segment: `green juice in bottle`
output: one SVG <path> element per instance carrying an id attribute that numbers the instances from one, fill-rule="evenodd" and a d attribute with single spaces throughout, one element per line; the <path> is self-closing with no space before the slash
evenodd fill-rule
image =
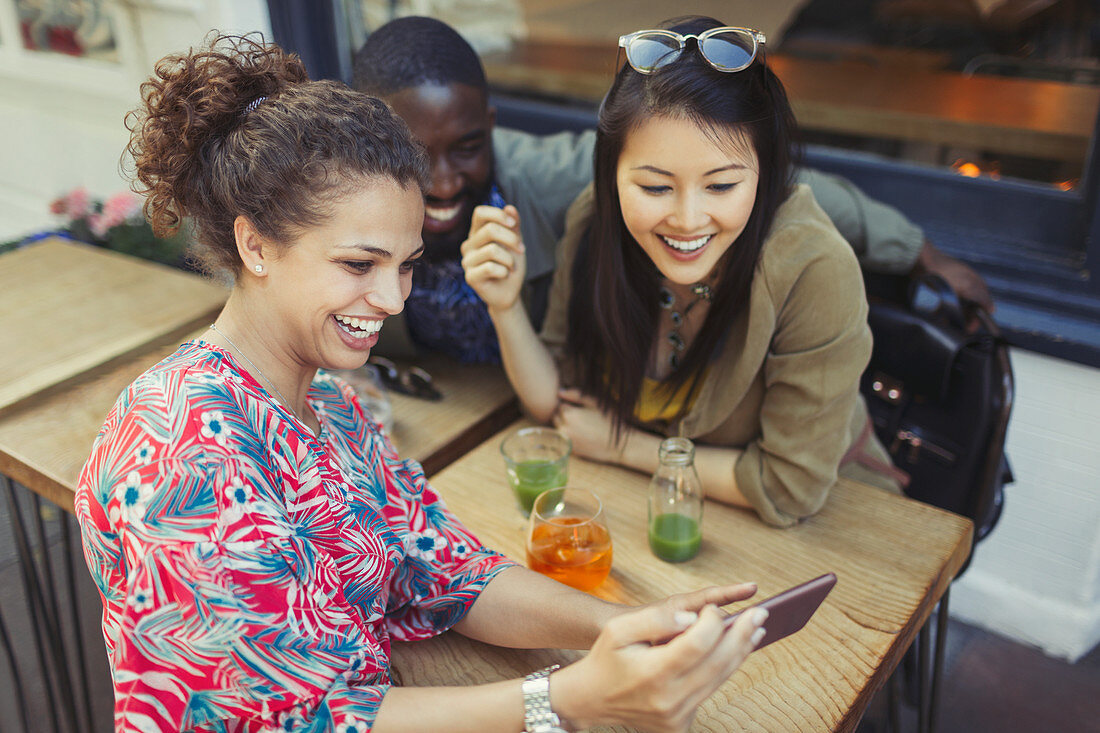
<path id="1" fill-rule="evenodd" d="M 680 562 L 690 559 L 696 555 L 700 549 L 702 537 L 699 523 L 693 518 L 677 512 L 666 512 L 655 516 L 650 521 L 648 535 L 650 548 L 656 557 L 669 562 Z"/>
<path id="2" fill-rule="evenodd" d="M 662 442 L 659 451 L 659 465 L 650 482 L 648 501 L 648 536 L 650 549 L 656 557 L 669 562 L 684 562 L 696 556 L 701 548 L 702 532 L 703 491 L 694 464 L 694 445 L 688 438 L 668 438 Z"/>

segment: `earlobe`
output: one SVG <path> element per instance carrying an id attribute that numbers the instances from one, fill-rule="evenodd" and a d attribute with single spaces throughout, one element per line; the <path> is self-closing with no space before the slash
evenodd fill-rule
<path id="1" fill-rule="evenodd" d="M 234 235 L 239 257 L 246 268 L 258 276 L 264 276 L 266 271 L 265 241 L 248 218 L 243 216 L 237 216 L 234 222 Z"/>

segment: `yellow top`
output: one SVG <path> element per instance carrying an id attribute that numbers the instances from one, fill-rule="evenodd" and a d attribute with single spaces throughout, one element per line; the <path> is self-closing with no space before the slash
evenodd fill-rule
<path id="1" fill-rule="evenodd" d="M 648 377 L 643 377 L 643 382 L 634 411 L 635 418 L 641 422 L 648 423 L 659 421 L 671 422 L 679 415 L 687 414 L 691 409 L 699 390 L 692 390 L 693 381 L 697 387 L 705 381 L 706 370 L 700 380 L 687 380 L 674 394 L 669 395 L 662 382 Z"/>

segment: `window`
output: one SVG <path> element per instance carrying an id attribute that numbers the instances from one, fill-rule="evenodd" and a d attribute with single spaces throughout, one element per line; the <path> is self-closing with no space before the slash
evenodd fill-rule
<path id="1" fill-rule="evenodd" d="M 938 247 L 972 264 L 987 280 L 998 302 L 997 318 L 1015 344 L 1100 366 L 1100 184 L 1100 161 L 1094 149 L 1100 93 L 1100 68 L 1093 43 L 1100 25 L 1094 4 L 1074 1 L 1020 3 L 1002 0 L 787 0 L 751 5 L 751 18 L 727 18 L 731 6 L 720 0 L 700 0 L 691 10 L 766 32 L 768 59 L 786 86 L 807 141 L 807 164 L 848 177 L 872 197 L 898 207 L 920 226 Z M 433 14 L 458 28 L 481 53 L 494 91 L 552 104 L 567 125 L 588 119 L 609 85 L 616 59 L 617 36 L 683 13 L 676 3 L 638 5 L 627 0 L 470 0 L 452 4 L 429 0 L 358 0 L 367 31 L 396 14 Z"/>

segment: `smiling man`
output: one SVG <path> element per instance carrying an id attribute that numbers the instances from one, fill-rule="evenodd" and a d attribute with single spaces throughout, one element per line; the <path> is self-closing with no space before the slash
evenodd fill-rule
<path id="1" fill-rule="evenodd" d="M 595 132 L 539 136 L 495 126 L 495 110 L 489 106 L 487 79 L 475 51 L 456 31 L 440 21 L 424 17 L 404 17 L 377 28 L 356 55 L 353 87 L 386 100 L 410 127 L 430 155 L 432 182 L 426 198 L 423 237 L 427 255 L 414 275 L 413 290 L 405 305 L 404 329 L 397 318 L 389 319 L 376 352 L 407 353 L 417 347 L 447 353 L 467 362 L 499 361 L 499 347 L 484 304 L 465 282 L 458 249 L 469 232 L 473 209 L 480 204 L 516 207 L 528 265 L 524 299 L 536 329 L 544 316 L 557 243 L 563 233 L 566 209 L 591 180 Z M 898 274 L 931 270 L 945 277 L 963 297 L 991 309 L 993 304 L 983 280 L 972 269 L 934 249 L 920 230 L 897 210 L 870 199 L 847 180 L 817 171 L 799 170 L 798 181 L 810 185 L 816 199 L 869 271 Z"/>
<path id="2" fill-rule="evenodd" d="M 494 126 L 495 111 L 488 104 L 487 82 L 479 58 L 466 41 L 447 25 L 431 18 L 406 17 L 377 28 L 356 56 L 354 88 L 384 98 L 407 123 L 430 155 L 432 182 L 425 199 L 423 237 L 427 253 L 414 274 L 413 290 L 405 305 L 404 329 L 396 322 L 388 322 L 377 350 L 381 353 L 402 353 L 416 347 L 447 353 L 467 362 L 500 361 L 496 338 L 483 303 L 465 282 L 458 249 L 469 231 L 473 208 L 483 204 L 516 206 L 528 255 L 527 301 L 534 320 L 541 321 L 555 260 L 554 248 L 563 231 L 565 210 L 591 179 L 592 141 L 568 132 L 543 138 Z"/>

